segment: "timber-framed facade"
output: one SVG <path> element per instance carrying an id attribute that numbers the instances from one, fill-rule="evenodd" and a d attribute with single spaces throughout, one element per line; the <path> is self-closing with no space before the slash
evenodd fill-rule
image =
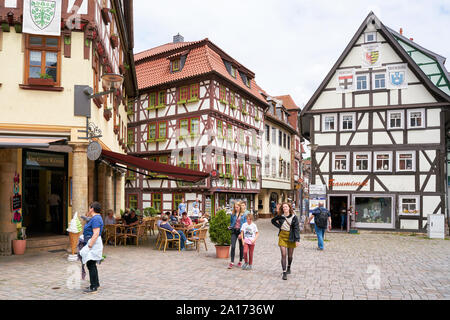
<path id="1" fill-rule="evenodd" d="M 195 42 L 177 41 L 176 36 L 174 42 L 146 51 L 135 56 L 140 93 L 134 104 L 134 110 L 128 114 L 128 151 L 131 155 L 206 172 L 218 172 L 218 179 L 207 179 L 201 184 L 195 185 L 174 181 L 170 181 L 160 176 L 129 175 L 126 182 L 127 206 L 141 208 L 153 207 L 159 211 L 170 211 L 176 209 L 183 197 L 187 203 L 189 212 L 195 200 L 199 199 L 201 211 L 211 214 L 221 207 L 229 206 L 234 199 L 246 200 L 249 209 L 254 208 L 261 185 L 261 136 L 263 132 L 264 111 L 267 105 L 254 80 L 254 74 L 236 61 L 207 39 Z M 152 79 L 148 78 L 151 73 Z"/>
<path id="2" fill-rule="evenodd" d="M 302 112 L 302 132 L 315 148 L 312 153 L 311 184 L 322 184 L 327 186 L 327 203 L 332 212 L 352 206 L 356 214 L 356 226 L 360 228 L 414 231 L 425 231 L 428 214 L 446 214 L 447 175 L 446 148 L 449 123 L 448 111 L 450 106 L 450 97 L 430 80 L 413 58 L 398 41 L 398 36 L 382 24 L 374 14 L 370 13 Z M 332 222 L 337 227 L 340 223 Z"/>

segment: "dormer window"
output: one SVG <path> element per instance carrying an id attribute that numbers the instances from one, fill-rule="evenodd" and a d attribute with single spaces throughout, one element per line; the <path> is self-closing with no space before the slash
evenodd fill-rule
<path id="1" fill-rule="evenodd" d="M 236 71 L 237 71 L 235 67 L 233 66 L 231 66 L 231 72 L 230 73 L 233 78 L 236 78 Z"/>
<path id="2" fill-rule="evenodd" d="M 171 71 L 174 72 L 180 71 L 180 59 L 176 59 L 171 62 Z"/>

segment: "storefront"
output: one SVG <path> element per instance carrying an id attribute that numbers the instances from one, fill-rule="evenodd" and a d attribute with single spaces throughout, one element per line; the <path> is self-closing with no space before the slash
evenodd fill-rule
<path id="1" fill-rule="evenodd" d="M 356 227 L 360 228 L 391 229 L 395 229 L 395 197 L 392 195 L 375 195 L 354 195 L 353 200 L 356 217 Z"/>

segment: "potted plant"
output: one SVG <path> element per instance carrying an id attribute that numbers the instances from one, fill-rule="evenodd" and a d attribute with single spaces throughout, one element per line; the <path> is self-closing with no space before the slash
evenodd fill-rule
<path id="1" fill-rule="evenodd" d="M 25 253 L 26 247 L 26 238 L 24 230 L 26 228 L 21 228 L 17 230 L 17 240 L 13 240 L 13 251 L 15 255 L 22 255 Z"/>
<path id="2" fill-rule="evenodd" d="M 111 18 L 110 9 L 108 8 L 102 8 L 101 13 L 103 19 L 105 24 L 107 25 L 111 22 Z"/>
<path id="3" fill-rule="evenodd" d="M 108 122 L 112 116 L 112 112 L 111 109 L 104 109 L 104 117 Z"/>
<path id="4" fill-rule="evenodd" d="M 227 259 L 229 256 L 229 250 L 231 242 L 231 233 L 229 229 L 230 221 L 231 217 L 227 215 L 225 210 L 220 210 L 211 219 L 209 223 L 210 224 L 209 231 L 211 241 L 215 244 L 216 250 L 216 258 Z"/>
<path id="5" fill-rule="evenodd" d="M 119 39 L 118 35 L 114 33 L 115 34 L 112 34 L 110 38 L 112 47 L 115 48 L 117 48 L 119 43 Z"/>
<path id="6" fill-rule="evenodd" d="M 55 84 L 53 77 L 50 75 L 46 73 L 40 75 L 40 78 L 29 78 L 28 81 L 29 85 L 51 86 Z"/>

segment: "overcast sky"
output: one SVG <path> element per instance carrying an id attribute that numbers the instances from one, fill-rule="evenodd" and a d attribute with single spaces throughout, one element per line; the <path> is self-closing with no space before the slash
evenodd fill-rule
<path id="1" fill-rule="evenodd" d="M 134 0 L 135 30 L 135 53 L 173 41 L 172 37 L 179 32 L 188 42 L 208 38 L 231 56 L 256 74 L 256 82 L 272 96 L 290 94 L 301 108 L 306 103 L 325 77 L 370 11 L 374 12 L 385 25 L 397 31 L 402 27 L 405 36 L 411 37 L 420 45 L 445 57 L 450 58 L 450 0 L 409 0 L 373 1 L 349 0 L 344 1 L 306 0 L 172 0 L 160 1 Z"/>

